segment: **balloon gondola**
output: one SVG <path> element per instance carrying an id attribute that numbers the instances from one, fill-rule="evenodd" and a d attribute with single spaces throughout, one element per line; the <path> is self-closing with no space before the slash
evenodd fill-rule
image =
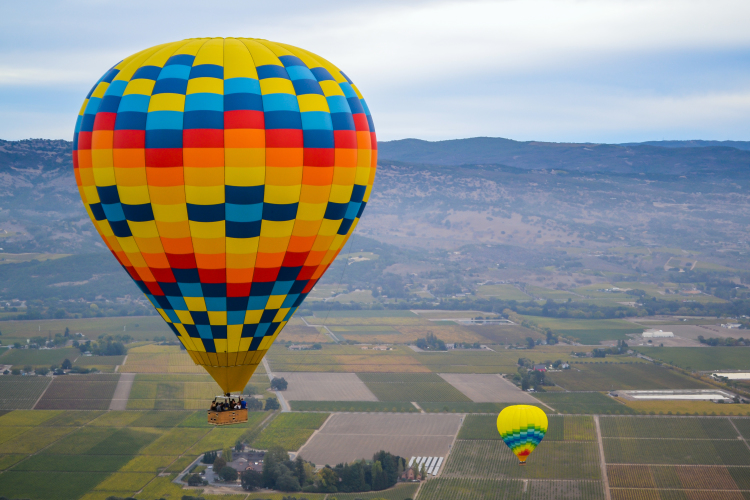
<path id="1" fill-rule="evenodd" d="M 353 82 L 330 62 L 306 50 L 265 40 L 238 38 L 200 38 L 159 45 L 129 56 L 105 73 L 86 97 L 76 123 L 73 151 L 75 177 L 84 206 L 104 242 L 182 343 L 195 363 L 204 367 L 225 393 L 241 392 L 278 335 L 351 236 L 370 196 L 376 169 L 376 137 L 368 107 Z"/>

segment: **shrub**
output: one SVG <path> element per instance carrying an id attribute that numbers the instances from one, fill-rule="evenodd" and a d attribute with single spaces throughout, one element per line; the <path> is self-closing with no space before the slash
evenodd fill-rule
<path id="1" fill-rule="evenodd" d="M 200 475 L 196 474 L 193 474 L 189 477 L 187 482 L 189 486 L 199 486 L 203 485 L 203 479 Z"/>
<path id="2" fill-rule="evenodd" d="M 219 472 L 219 475 L 223 481 L 236 481 L 238 477 L 238 472 L 232 467 L 227 465 L 221 468 Z"/>

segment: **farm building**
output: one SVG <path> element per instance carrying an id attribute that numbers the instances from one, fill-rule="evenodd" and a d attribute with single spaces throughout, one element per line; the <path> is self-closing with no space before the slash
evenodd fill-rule
<path id="1" fill-rule="evenodd" d="M 666 332 L 661 330 L 651 329 L 643 331 L 642 336 L 644 338 L 667 338 L 674 337 L 674 332 Z"/>
<path id="2" fill-rule="evenodd" d="M 546 372 L 547 370 L 547 369 L 546 365 L 542 364 L 537 364 L 533 366 L 533 371 Z"/>
<path id="3" fill-rule="evenodd" d="M 264 451 L 257 451 L 253 450 L 248 452 L 237 452 L 233 453 L 233 460 L 226 464 L 240 472 L 247 470 L 252 469 L 258 472 L 262 472 L 265 453 Z"/>

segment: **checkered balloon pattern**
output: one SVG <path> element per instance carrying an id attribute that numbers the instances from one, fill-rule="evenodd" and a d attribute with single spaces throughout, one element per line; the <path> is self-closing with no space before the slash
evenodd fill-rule
<path id="1" fill-rule="evenodd" d="M 84 101 L 76 123 L 73 153 L 75 176 L 86 210 L 105 243 L 183 344 L 194 361 L 205 367 L 225 392 L 242 390 L 269 347 L 352 234 L 371 192 L 376 169 L 376 137 L 369 110 L 358 89 L 346 75 L 323 58 L 297 47 L 258 39 L 206 38 L 164 44 L 136 53 L 114 66 L 98 81 Z"/>

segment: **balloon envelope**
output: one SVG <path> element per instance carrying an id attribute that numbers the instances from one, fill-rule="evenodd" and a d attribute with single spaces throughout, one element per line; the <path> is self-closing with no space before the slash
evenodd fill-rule
<path id="1" fill-rule="evenodd" d="M 504 442 L 519 459 L 520 463 L 524 464 L 529 456 L 541 442 L 548 429 L 548 419 L 544 412 L 537 407 L 528 405 L 514 405 L 503 409 L 497 418 L 497 428 Z"/>
<path id="2" fill-rule="evenodd" d="M 205 368 L 226 392 L 242 390 L 271 344 L 351 235 L 369 198 L 376 169 L 376 142 L 373 123 L 364 99 L 348 77 L 325 59 L 297 47 L 257 39 L 207 38 L 168 43 L 144 50 L 119 62 L 98 81 L 83 103 L 76 125 L 73 152 L 75 175 L 84 206 L 105 243 L 183 344 L 194 361 Z"/>

